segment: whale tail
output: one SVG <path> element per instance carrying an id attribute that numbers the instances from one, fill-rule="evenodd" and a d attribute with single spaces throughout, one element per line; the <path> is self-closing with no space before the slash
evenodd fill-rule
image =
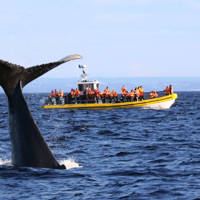
<path id="1" fill-rule="evenodd" d="M 77 55 L 71 55 L 73 56 L 68 56 L 56 62 L 34 66 L 26 69 L 24 67 L 6 62 L 7 61 L 0 60 L 0 84 L 3 88 L 8 98 L 9 114 L 10 136 L 12 147 L 12 163 L 16 166 L 25 166 L 45 168 L 54 168 L 61 169 L 65 168 L 64 166 L 59 164 L 54 157 L 45 141 L 40 132 L 29 110 L 28 106 L 22 93 L 22 88 L 27 84 L 33 80 L 47 72 L 52 69 L 68 61 L 81 58 L 81 56 Z"/>
<path id="2" fill-rule="evenodd" d="M 0 61 L 0 85 L 2 86 L 4 90 L 8 97 L 11 93 L 12 94 L 18 83 L 20 80 L 20 83 L 22 88 L 30 82 L 35 79 L 49 71 L 62 64 L 71 60 L 78 59 L 82 58 L 82 56 L 75 54 L 76 55 L 71 55 L 64 58 L 58 61 L 45 64 L 43 64 L 31 67 L 25 69 L 25 68 L 19 65 L 14 64 L 1 60 Z"/>

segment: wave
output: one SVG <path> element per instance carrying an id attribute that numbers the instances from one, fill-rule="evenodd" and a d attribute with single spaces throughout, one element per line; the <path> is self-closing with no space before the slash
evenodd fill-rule
<path id="1" fill-rule="evenodd" d="M 75 162 L 72 158 L 68 158 L 70 159 L 63 160 L 58 163 L 61 165 L 63 165 L 61 164 L 65 165 L 66 169 L 68 170 L 74 168 L 81 168 L 83 167 L 78 164 L 80 163 Z"/>

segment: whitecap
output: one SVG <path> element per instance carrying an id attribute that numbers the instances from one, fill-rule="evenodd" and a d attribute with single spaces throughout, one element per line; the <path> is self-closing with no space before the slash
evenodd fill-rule
<path id="1" fill-rule="evenodd" d="M 62 164 L 65 165 L 66 169 L 68 170 L 74 168 L 81 168 L 83 167 L 78 164 L 80 163 L 78 163 L 71 158 L 65 160 L 63 160 L 59 162 L 61 166 Z"/>
<path id="2" fill-rule="evenodd" d="M 0 165 L 10 165 L 11 164 L 11 160 L 5 159 L 0 158 Z"/>

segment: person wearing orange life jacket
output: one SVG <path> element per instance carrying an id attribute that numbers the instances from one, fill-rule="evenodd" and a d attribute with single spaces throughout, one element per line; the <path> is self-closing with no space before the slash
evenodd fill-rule
<path id="1" fill-rule="evenodd" d="M 112 101 L 114 97 L 113 91 L 111 91 L 109 95 L 109 103 L 112 103 Z"/>
<path id="2" fill-rule="evenodd" d="M 168 85 L 165 89 L 165 95 L 169 95 L 170 93 Z"/>
<path id="3" fill-rule="evenodd" d="M 127 97 L 128 92 L 125 86 L 124 85 L 121 89 L 121 101 L 124 102 L 126 101 L 128 96 Z"/>
<path id="4" fill-rule="evenodd" d="M 54 93 L 55 98 L 57 95 L 58 97 L 58 92 L 55 88 Z"/>
<path id="5" fill-rule="evenodd" d="M 63 98 L 64 97 L 64 93 L 63 90 L 60 89 L 59 93 L 58 94 L 60 98 Z"/>
<path id="6" fill-rule="evenodd" d="M 53 104 L 54 95 L 54 91 L 52 89 L 51 92 L 48 98 L 48 102 L 51 104 Z"/>
<path id="7" fill-rule="evenodd" d="M 54 96 L 54 91 L 52 90 L 50 94 L 50 98 L 53 98 Z"/>
<path id="8" fill-rule="evenodd" d="M 104 91 L 106 99 L 107 98 L 111 97 L 110 96 L 109 88 L 107 86 L 105 90 Z"/>
<path id="9" fill-rule="evenodd" d="M 77 88 L 74 93 L 75 93 L 75 97 L 79 97 L 80 96 L 80 92 Z"/>
<path id="10" fill-rule="evenodd" d="M 158 96 L 158 94 L 155 90 L 154 92 L 154 98 L 157 98 Z"/>
<path id="11" fill-rule="evenodd" d="M 108 86 L 106 88 L 101 95 L 101 99 L 104 104 L 106 101 L 106 99 L 110 98 L 110 94 Z"/>
<path id="12" fill-rule="evenodd" d="M 149 97 L 152 98 L 154 97 L 154 94 L 152 90 L 149 94 Z"/>
<path id="13" fill-rule="evenodd" d="M 135 100 L 138 101 L 140 96 L 139 88 L 137 86 L 134 91 L 135 95 Z"/>
<path id="14" fill-rule="evenodd" d="M 134 101 L 135 96 L 134 89 L 133 91 L 132 89 L 130 93 L 128 93 L 130 97 L 130 101 Z"/>
<path id="15" fill-rule="evenodd" d="M 121 89 L 122 93 L 125 92 L 127 92 L 127 90 L 125 86 L 124 85 Z"/>
<path id="16" fill-rule="evenodd" d="M 113 94 L 113 98 L 115 103 L 118 102 L 118 96 L 117 92 L 113 89 L 112 94 Z"/>
<path id="17" fill-rule="evenodd" d="M 86 96 L 89 103 L 93 103 L 94 101 L 94 92 L 89 88 L 87 88 L 86 92 Z"/>
<path id="18" fill-rule="evenodd" d="M 100 93 L 97 87 L 94 91 L 94 98 L 96 103 L 100 102 L 99 101 Z"/>
<path id="19" fill-rule="evenodd" d="M 71 89 L 70 94 L 72 98 L 75 98 L 75 93 L 74 89 Z"/>
<path id="20" fill-rule="evenodd" d="M 170 83 L 169 90 L 169 94 L 173 94 L 173 88 L 171 84 Z"/>
<path id="21" fill-rule="evenodd" d="M 157 98 L 158 97 L 158 93 L 155 91 L 151 91 L 149 94 L 150 98 Z"/>
<path id="22" fill-rule="evenodd" d="M 140 94 L 139 99 L 142 100 L 144 99 L 144 94 L 143 87 L 141 85 L 139 88 L 139 92 Z"/>
<path id="23" fill-rule="evenodd" d="M 75 92 L 74 93 L 76 101 L 76 103 L 80 103 L 80 97 L 79 99 L 80 95 L 80 91 L 76 88 Z"/>

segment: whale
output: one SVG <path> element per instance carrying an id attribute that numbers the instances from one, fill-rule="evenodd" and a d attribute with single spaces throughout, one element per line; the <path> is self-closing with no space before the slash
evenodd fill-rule
<path id="1" fill-rule="evenodd" d="M 58 66 L 66 62 L 73 60 L 83 58 L 79 55 L 75 54 L 65 57 L 58 61 L 45 64 L 38 65 L 26 68 L 22 66 L 11 63 L 0 59 L 0 84 L 4 91 L 7 97 L 8 101 L 9 132 L 11 143 L 11 160 L 13 166 L 20 167 L 48 168 L 57 169 L 65 169 L 65 166 L 59 164 L 43 137 L 36 123 L 33 118 L 27 103 L 22 92 L 23 88 L 29 83 L 44 74 Z"/>

